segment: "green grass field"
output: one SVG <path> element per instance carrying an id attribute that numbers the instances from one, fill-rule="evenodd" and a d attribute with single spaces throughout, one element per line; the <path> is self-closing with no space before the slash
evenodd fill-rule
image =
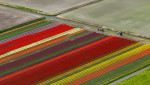
<path id="1" fill-rule="evenodd" d="M 59 16 L 66 18 L 77 21 L 89 24 L 93 24 L 102 26 L 106 26 L 112 28 L 118 29 L 122 31 L 128 31 L 136 33 L 147 36 L 150 36 L 150 23 L 149 25 L 150 19 L 150 0 L 103 0 L 103 1 L 93 4 L 89 5 L 79 9 L 69 12 L 62 14 Z"/>
<path id="2" fill-rule="evenodd" d="M 117 84 L 118 85 L 150 85 L 150 68 L 141 73 L 132 77 Z"/>

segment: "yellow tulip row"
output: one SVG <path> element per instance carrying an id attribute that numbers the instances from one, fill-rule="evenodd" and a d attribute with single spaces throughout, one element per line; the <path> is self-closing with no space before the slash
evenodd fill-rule
<path id="1" fill-rule="evenodd" d="M 133 50 L 118 56 L 108 60 L 104 62 L 89 68 L 80 72 L 75 74 L 63 79 L 52 84 L 50 85 L 55 85 L 66 84 L 77 79 L 85 76 L 99 70 L 105 67 L 117 62 L 131 56 L 143 51 L 149 48 L 150 48 L 150 45 L 148 44 L 144 44 L 146 45 L 143 45 Z"/>
<path id="2" fill-rule="evenodd" d="M 22 47 L 8 52 L 2 55 L 0 55 L 0 58 L 2 58 L 10 55 L 21 51 L 32 47 L 35 46 L 37 46 L 38 45 L 46 42 L 57 38 L 63 36 L 67 34 L 71 34 L 82 30 L 81 28 L 76 28 L 69 30 L 56 35 L 50 37 L 36 42 Z"/>
<path id="3" fill-rule="evenodd" d="M 100 62 L 100 61 L 110 57 L 118 54 L 132 48 L 141 44 L 143 44 L 139 42 L 137 43 L 136 43 L 127 47 L 122 49 L 110 54 L 96 60 L 86 64 L 82 66 L 76 68 L 70 71 L 69 71 L 57 76 L 45 81 L 38 84 L 41 85 L 46 84 L 55 80 L 67 75 L 79 70 L 80 70 L 88 66 L 90 66 L 96 63 Z"/>

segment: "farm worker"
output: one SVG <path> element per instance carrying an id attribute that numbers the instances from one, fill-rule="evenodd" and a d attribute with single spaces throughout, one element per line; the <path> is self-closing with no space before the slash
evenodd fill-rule
<path id="1" fill-rule="evenodd" d="M 123 34 L 120 30 L 120 32 L 118 32 L 118 35 L 123 36 Z"/>
<path id="2" fill-rule="evenodd" d="M 104 32 L 104 29 L 102 28 L 98 28 L 98 31 L 100 31 Z"/>
<path id="3" fill-rule="evenodd" d="M 104 32 L 104 29 L 102 28 L 101 27 L 100 31 Z"/>

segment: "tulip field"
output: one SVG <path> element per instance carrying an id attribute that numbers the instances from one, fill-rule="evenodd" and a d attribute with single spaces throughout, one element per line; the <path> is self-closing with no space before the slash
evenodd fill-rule
<path id="1" fill-rule="evenodd" d="M 85 29 L 72 26 L 58 22 L 43 21 L 41 23 L 14 32 L 9 35 L 3 35 L 0 39 L 0 85 L 30 85 L 34 84 L 41 85 L 77 85 L 81 84 L 86 85 L 98 85 L 107 84 L 122 77 L 127 75 L 140 69 L 150 64 L 150 45 L 130 39 L 108 35 L 96 32 L 89 31 Z"/>

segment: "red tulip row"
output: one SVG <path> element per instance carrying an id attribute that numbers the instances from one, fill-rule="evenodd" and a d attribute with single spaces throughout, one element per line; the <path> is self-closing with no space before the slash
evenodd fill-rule
<path id="1" fill-rule="evenodd" d="M 112 51 L 118 49 L 134 42 L 134 41 L 129 40 L 121 38 L 115 37 L 109 36 L 111 37 L 108 37 L 99 41 L 97 41 L 93 43 L 75 50 L 57 57 L 41 63 L 32 67 L 28 68 L 13 74 L 0 79 L 0 81 L 4 83 L 9 85 L 10 84 L 17 84 L 19 85 L 30 84 L 40 80 L 46 77 L 55 75 L 56 74 L 65 70 L 67 70 L 74 67 L 75 66 L 87 61 L 91 59 L 93 59 L 97 57 L 101 57 L 105 54 L 107 54 Z"/>
<path id="2" fill-rule="evenodd" d="M 42 31 L 38 33 L 30 35 L 25 36 L 9 42 L 5 43 L 1 45 L 0 46 L 1 49 L 0 54 L 3 54 L 10 51 L 21 47 L 27 45 L 38 41 L 52 36 L 66 31 L 75 28 L 67 25 L 62 25 L 64 24 L 57 26 L 50 29 L 48 29 L 44 31 Z"/>

